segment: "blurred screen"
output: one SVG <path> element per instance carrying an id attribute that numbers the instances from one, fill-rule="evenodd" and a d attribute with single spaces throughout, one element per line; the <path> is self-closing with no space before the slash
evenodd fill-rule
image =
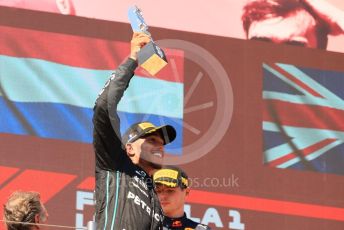
<path id="1" fill-rule="evenodd" d="M 196 0 L 186 1 L 179 0 L 175 1 L 164 1 L 144 0 L 139 2 L 131 0 L 120 1 L 106 0 L 95 1 L 91 0 L 0 0 L 0 5 L 19 8 L 57 13 L 112 21 L 128 23 L 127 12 L 130 7 L 137 4 L 142 11 L 149 26 L 201 33 L 205 34 L 229 37 L 242 39 L 246 39 L 242 18 L 244 6 L 253 0 L 220 0 L 213 3 L 194 1 Z M 344 36 L 341 32 L 341 35 L 335 36 L 329 35 L 329 42 L 326 50 L 344 52 Z M 334 7 L 344 12 L 344 2 L 340 0 L 321 0 L 319 1 L 313 1 L 315 5 L 322 1 L 328 2 Z M 282 24 L 278 25 L 281 34 L 289 28 Z M 299 2 L 294 0 L 278 0 L 282 5 L 286 2 Z M 328 13 L 331 14 L 331 8 Z"/>

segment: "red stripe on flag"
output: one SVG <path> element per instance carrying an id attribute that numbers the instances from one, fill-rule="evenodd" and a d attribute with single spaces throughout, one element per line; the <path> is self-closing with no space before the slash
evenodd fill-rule
<path id="1" fill-rule="evenodd" d="M 306 156 L 336 141 L 336 139 L 326 139 L 320 142 L 303 149 L 300 149 L 299 152 L 300 153 L 304 156 Z M 293 159 L 298 156 L 298 153 L 292 152 L 282 157 L 272 161 L 267 164 L 270 166 L 277 167 L 277 166 L 290 160 Z"/>
<path id="2" fill-rule="evenodd" d="M 89 190 L 93 191 L 95 188 L 95 178 L 93 177 L 89 177 L 85 179 L 76 187 L 79 189 L 85 190 Z"/>
<path id="3" fill-rule="evenodd" d="M 130 47 L 129 42 L 115 41 L 93 38 L 57 33 L 38 31 L 33 30 L 0 26 L 0 54 L 9 56 L 31 58 L 41 59 L 66 65 L 92 69 L 105 70 L 112 70 L 122 63 L 129 54 Z M 175 82 L 183 82 L 184 68 L 184 52 L 179 50 L 171 49 L 164 49 L 166 54 L 169 58 L 170 64 L 160 71 L 154 78 Z M 136 72 L 137 76 L 152 77 L 142 69 L 138 68 Z"/>
<path id="4" fill-rule="evenodd" d="M 277 121 L 281 122 L 281 125 L 300 127 L 309 128 L 320 129 L 324 129 L 338 131 L 344 131 L 344 124 L 343 119 L 344 115 L 344 111 L 337 109 L 328 107 L 313 105 L 298 104 L 276 100 L 264 99 L 263 119 L 264 121 L 277 122 Z M 277 119 L 271 116 L 271 114 L 276 114 L 278 115 Z M 271 108 L 274 111 L 270 111 Z"/>
<path id="5" fill-rule="evenodd" d="M 296 78 L 296 77 L 292 75 L 288 72 L 278 66 L 279 65 L 273 64 L 273 68 L 282 74 L 287 78 L 305 90 L 309 93 L 314 96 L 323 98 L 323 96 L 318 93 L 311 88 L 309 87 L 304 83 L 300 80 Z"/>
<path id="6" fill-rule="evenodd" d="M 0 185 L 10 178 L 12 176 L 17 172 L 20 170 L 18 168 L 14 168 L 10 167 L 0 166 Z"/>
<path id="7" fill-rule="evenodd" d="M 37 31 L 33 30 L 0 26 L 0 30 L 2 34 L 0 38 L 0 54 L 17 57 L 41 59 L 67 65 L 93 69 L 114 69 L 129 52 L 129 44 L 122 42 L 117 42 L 93 38 L 87 38 L 71 35 L 57 33 Z M 116 55 L 113 54 L 115 50 Z"/>
<path id="8" fill-rule="evenodd" d="M 234 195 L 208 192 L 197 190 L 193 190 L 187 198 L 187 202 L 200 204 L 217 206 L 231 208 L 236 208 L 280 214 L 299 216 L 331 220 L 344 221 L 344 209 L 335 207 L 315 205 L 311 204 L 306 204 L 294 202 L 273 200 L 269 199 L 257 198 L 238 195 Z"/>

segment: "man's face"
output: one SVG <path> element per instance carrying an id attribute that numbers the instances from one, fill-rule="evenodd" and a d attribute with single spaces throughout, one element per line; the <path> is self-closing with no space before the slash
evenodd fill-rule
<path id="1" fill-rule="evenodd" d="M 164 213 L 164 215 L 165 215 L 172 218 L 175 217 L 180 217 L 184 212 L 184 207 L 185 199 L 189 190 L 187 189 L 182 189 L 179 187 L 172 188 L 164 185 L 160 185 L 158 184 L 155 190 L 157 194 Z"/>
<path id="2" fill-rule="evenodd" d="M 156 133 L 147 136 L 143 138 L 140 138 L 134 142 L 130 144 L 127 144 L 127 151 L 132 160 L 134 164 L 147 164 L 147 162 L 150 162 L 152 166 L 157 165 L 161 165 L 164 155 L 164 142 L 162 138 L 162 137 Z"/>
<path id="3" fill-rule="evenodd" d="M 253 40 L 257 40 L 268 41 L 279 44 L 286 44 L 297 45 L 312 48 L 317 48 L 316 25 L 316 20 L 306 11 L 301 9 L 297 11 L 292 13 L 291 13 L 285 17 L 276 17 L 254 22 L 250 26 L 248 33 L 248 39 Z"/>

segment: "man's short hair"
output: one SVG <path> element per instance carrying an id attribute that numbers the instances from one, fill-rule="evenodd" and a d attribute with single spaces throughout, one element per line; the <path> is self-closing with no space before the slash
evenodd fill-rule
<path id="1" fill-rule="evenodd" d="M 280 17 L 285 17 L 292 13 L 300 10 L 304 10 L 311 14 L 314 19 L 315 19 L 316 23 L 317 48 L 326 49 L 328 41 L 329 28 L 324 21 L 319 18 L 309 6 L 305 5 L 302 1 L 298 0 L 251 0 L 245 5 L 243 9 L 242 20 L 244 30 L 247 38 L 248 36 L 249 29 L 252 23 L 255 22 L 267 19 L 282 16 Z"/>
<path id="2" fill-rule="evenodd" d="M 35 217 L 37 214 L 41 215 L 43 211 L 40 200 L 40 194 L 36 192 L 15 191 L 15 192 L 11 194 L 4 206 L 4 217 L 5 221 L 11 221 L 31 223 L 35 223 Z M 30 230 L 32 227 L 32 225 L 17 223 L 6 223 L 8 230 Z"/>

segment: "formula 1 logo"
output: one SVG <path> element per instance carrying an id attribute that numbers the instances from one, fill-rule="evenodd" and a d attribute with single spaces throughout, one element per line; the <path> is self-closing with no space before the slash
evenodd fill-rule
<path id="1" fill-rule="evenodd" d="M 22 169 L 11 167 L 0 166 L 0 203 L 3 204 L 5 203 L 10 194 L 17 190 L 34 191 L 38 191 L 41 195 L 42 202 L 45 203 L 52 199 L 77 177 L 74 175 L 64 173 L 60 173 L 28 169 Z M 1 207 L 0 212 L 0 216 L 3 217 L 3 210 Z M 0 229 L 3 228 L 1 224 Z"/>

